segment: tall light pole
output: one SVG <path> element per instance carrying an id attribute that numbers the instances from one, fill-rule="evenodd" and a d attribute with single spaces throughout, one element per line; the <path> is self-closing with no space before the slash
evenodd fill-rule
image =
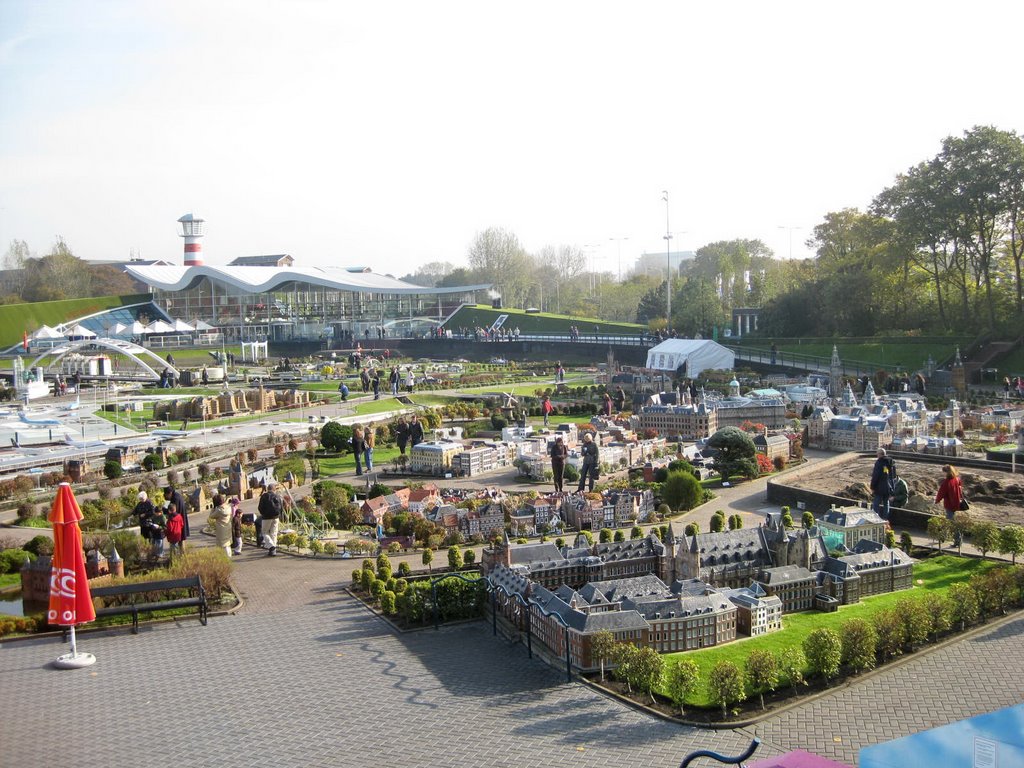
<path id="1" fill-rule="evenodd" d="M 672 236 L 669 223 L 669 194 L 667 190 L 663 190 L 663 201 L 665 202 L 666 218 L 666 234 L 663 236 L 666 241 L 667 276 L 666 299 L 666 317 L 667 321 L 666 332 L 671 333 L 671 279 L 672 275 L 671 264 L 671 242 Z"/>
<path id="2" fill-rule="evenodd" d="M 618 282 L 622 283 L 621 258 L 621 245 L 622 241 L 628 241 L 630 237 L 610 237 L 609 240 L 617 243 L 618 271 Z"/>
<path id="3" fill-rule="evenodd" d="M 793 254 L 793 246 L 792 235 L 794 230 L 803 229 L 801 227 L 778 225 L 777 228 L 782 229 L 788 230 L 789 234 L 789 259 L 792 260 Z"/>

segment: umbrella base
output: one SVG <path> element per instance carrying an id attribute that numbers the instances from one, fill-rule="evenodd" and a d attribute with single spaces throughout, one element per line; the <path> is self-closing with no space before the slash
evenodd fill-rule
<path id="1" fill-rule="evenodd" d="M 96 661 L 96 657 L 90 653 L 78 653 L 74 654 L 64 654 L 55 659 L 53 663 L 54 667 L 61 669 L 75 669 L 82 668 L 93 665 Z"/>

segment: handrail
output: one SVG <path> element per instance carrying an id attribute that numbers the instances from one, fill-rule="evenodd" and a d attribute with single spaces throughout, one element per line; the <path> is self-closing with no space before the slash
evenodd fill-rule
<path id="1" fill-rule="evenodd" d="M 687 768 L 692 761 L 700 757 L 708 757 L 725 764 L 731 764 L 738 765 L 742 768 L 742 762 L 752 756 L 759 746 L 761 742 L 759 738 L 755 737 L 745 752 L 735 757 L 728 757 L 709 750 L 698 750 L 685 757 L 679 768 Z"/>

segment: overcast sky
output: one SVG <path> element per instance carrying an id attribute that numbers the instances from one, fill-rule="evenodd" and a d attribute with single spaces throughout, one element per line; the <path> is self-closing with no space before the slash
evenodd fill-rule
<path id="1" fill-rule="evenodd" d="M 828 211 L 866 206 L 899 172 L 938 153 L 942 138 L 982 123 L 1022 132 L 1017 32 L 1024 21 L 1024 3 L 1016 2 L 552 2 L 217 2 L 0 0 L 0 245 L 21 238 L 42 255 L 60 234 L 82 258 L 182 258 L 176 220 L 188 211 L 207 219 L 206 262 L 220 265 L 239 255 L 288 252 L 301 264 L 361 266 L 401 276 L 429 260 L 462 263 L 475 233 L 493 225 L 512 230 L 531 252 L 551 243 L 589 246 L 596 266 L 616 273 L 620 243 L 624 269 L 643 251 L 664 251 L 666 189 L 673 250 L 694 250 L 713 240 L 759 237 L 783 257 L 808 255 L 803 242 Z"/>

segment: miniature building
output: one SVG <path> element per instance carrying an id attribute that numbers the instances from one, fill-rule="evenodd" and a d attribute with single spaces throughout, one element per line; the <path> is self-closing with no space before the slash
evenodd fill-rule
<path id="1" fill-rule="evenodd" d="M 885 542 L 886 523 L 879 515 L 872 510 L 854 506 L 838 508 L 833 506 L 828 512 L 818 518 L 817 525 L 824 531 L 832 531 L 843 537 L 843 545 L 851 551 L 860 539 L 866 539 L 881 544 Z"/>
<path id="2" fill-rule="evenodd" d="M 777 595 L 782 603 L 783 613 L 799 612 L 811 609 L 817 581 L 816 576 L 806 568 L 795 566 L 783 566 L 781 567 L 762 569 L 755 582 L 767 595 Z"/>
<path id="3" fill-rule="evenodd" d="M 463 444 L 451 442 L 423 442 L 413 447 L 410 453 L 410 471 L 433 475 L 441 475 L 453 469 L 453 463 L 455 456 L 463 451 Z"/>

